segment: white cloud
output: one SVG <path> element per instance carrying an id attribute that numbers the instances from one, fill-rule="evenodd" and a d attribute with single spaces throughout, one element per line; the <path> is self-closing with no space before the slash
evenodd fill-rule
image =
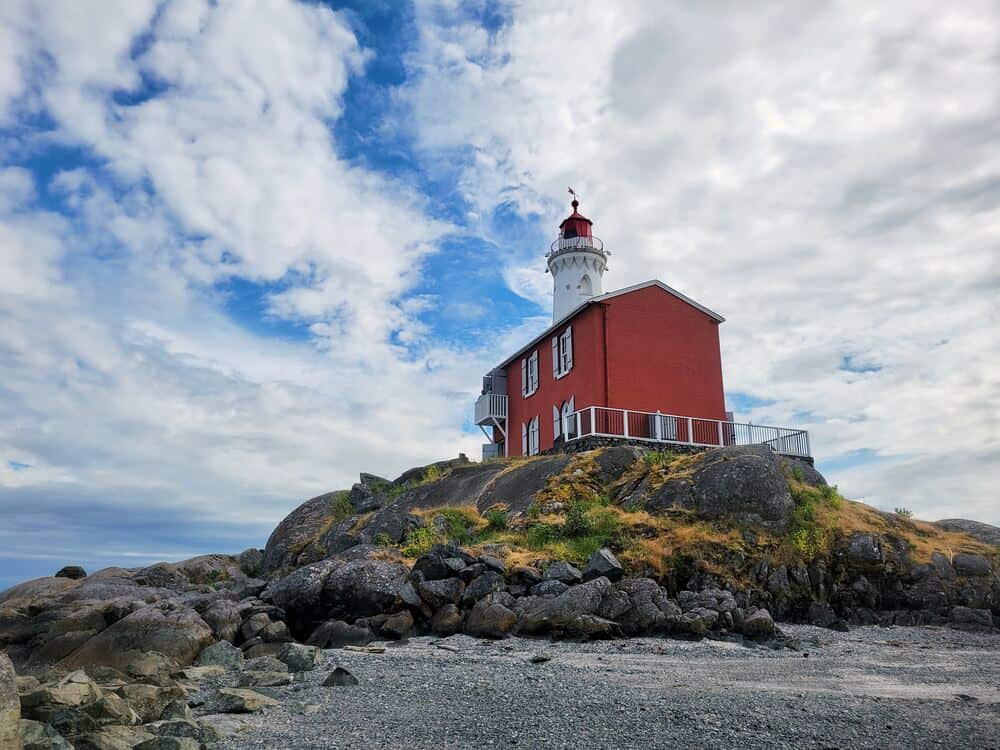
<path id="1" fill-rule="evenodd" d="M 42 12 L 30 3 L 10 5 L 0 27 L 22 43 L 14 65 L 21 77 L 8 83 L 13 57 L 0 54 L 0 95 L 24 116 L 44 115 L 55 124 L 46 134 L 20 135 L 19 145 L 40 148 L 52 142 L 82 150 L 87 162 L 54 176 L 46 190 L 67 208 L 65 217 L 42 209 L 27 171 L 8 168 L 0 177 L 0 460 L 0 491 L 33 498 L 33 512 L 0 504 L 13 543 L 27 551 L 39 545 L 34 512 L 50 512 L 62 519 L 47 539 L 70 557 L 91 543 L 77 528 L 101 506 L 105 523 L 172 512 L 218 524 L 274 523 L 304 497 L 353 483 L 359 470 L 394 473 L 411 465 L 476 449 L 481 440 L 462 430 L 485 357 L 430 340 L 419 318 L 427 304 L 410 293 L 447 225 L 428 217 L 424 199 L 409 187 L 340 159 L 329 127 L 342 113 L 345 88 L 369 60 L 344 17 L 321 6 L 284 0 L 261 2 L 182 0 L 165 4 L 128 1 L 94 10 L 72 1 Z M 312 336 L 296 341 L 252 333 L 230 320 L 214 283 L 231 278 L 282 284 L 262 303 L 276 320 L 306 325 Z"/>
<path id="2" fill-rule="evenodd" d="M 614 254 L 608 289 L 657 276 L 728 316 L 722 331 L 727 388 L 777 402 L 741 416 L 810 428 L 819 460 L 869 449 L 885 460 L 833 476 L 848 493 L 930 514 L 965 515 L 1000 523 L 990 475 L 997 472 L 1000 341 L 997 337 L 1000 276 L 1000 179 L 997 39 L 1000 16 L 991 2 L 966 3 L 942 13 L 939 4 L 841 5 L 605 3 L 570 0 L 504 4 L 511 20 L 492 37 L 477 30 L 463 7 L 429 1 L 418 3 L 421 47 L 408 60 L 417 82 L 403 92 L 415 111 L 414 133 L 428 161 L 445 155 L 458 164 L 458 180 L 481 211 L 513 196 L 524 215 L 541 210 L 543 226 L 554 235 L 567 183 L 580 189 L 596 230 Z M 514 257 L 505 277 L 517 293 L 542 298 L 543 247 Z M 868 364 L 869 373 L 840 369 L 843 359 Z M 947 477 L 947 500 L 942 501 L 942 482 L 923 481 L 936 470 Z"/>

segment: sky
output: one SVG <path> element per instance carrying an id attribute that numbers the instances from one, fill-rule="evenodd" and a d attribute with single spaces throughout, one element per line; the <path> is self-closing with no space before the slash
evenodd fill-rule
<path id="1" fill-rule="evenodd" d="M 481 449 L 471 411 L 482 373 L 549 323 L 552 287 L 543 259 L 574 186 L 612 256 L 606 290 L 656 277 L 727 317 L 721 331 L 727 400 L 738 420 L 808 428 L 817 465 L 847 496 L 887 509 L 909 507 L 919 518 L 968 517 L 1000 525 L 1000 306 L 1000 10 L 994 2 L 681 3 L 661 0 L 399 1 L 199 0 L 6 0 L 0 6 L 0 587 L 72 564 L 130 566 L 263 545 L 271 528 L 303 499 L 354 483 L 360 470 L 391 476 L 408 467 Z"/>

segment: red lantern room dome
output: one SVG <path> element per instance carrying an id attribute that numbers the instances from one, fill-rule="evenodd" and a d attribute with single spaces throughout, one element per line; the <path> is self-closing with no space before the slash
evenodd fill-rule
<path id="1" fill-rule="evenodd" d="M 593 222 L 578 212 L 579 201 L 575 197 L 571 203 L 573 210 L 572 214 L 562 221 L 560 225 L 560 236 L 567 239 L 577 237 L 592 237 L 592 232 L 591 227 Z"/>

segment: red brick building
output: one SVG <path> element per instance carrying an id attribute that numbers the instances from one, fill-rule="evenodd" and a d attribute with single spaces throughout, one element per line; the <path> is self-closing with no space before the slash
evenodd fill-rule
<path id="1" fill-rule="evenodd" d="M 482 394 L 476 404 L 476 420 L 491 442 L 484 447 L 484 458 L 535 454 L 586 438 L 711 446 L 752 443 L 767 443 L 782 453 L 809 456 L 808 437 L 803 431 L 734 423 L 726 413 L 719 334 L 724 318 L 656 279 L 606 294 L 600 291 L 607 255 L 600 240 L 591 235 L 592 222 L 578 213 L 575 199 L 572 214 L 560 226 L 560 235 L 546 256 L 555 287 L 553 325 L 498 365 L 484 379 Z"/>

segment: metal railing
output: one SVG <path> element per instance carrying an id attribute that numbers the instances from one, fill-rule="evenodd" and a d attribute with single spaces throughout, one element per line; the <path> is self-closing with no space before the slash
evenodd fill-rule
<path id="1" fill-rule="evenodd" d="M 811 457 L 808 432 L 804 430 L 655 413 L 590 406 L 563 417 L 563 434 L 568 436 L 567 441 L 577 440 L 588 436 L 619 438 L 656 443 L 677 443 L 705 447 L 715 447 L 737 445 L 766 445 L 779 454 L 803 457 Z"/>
<path id="2" fill-rule="evenodd" d="M 498 443 L 487 443 L 482 445 L 482 460 L 485 461 L 500 458 L 503 456 L 502 445 Z"/>
<path id="3" fill-rule="evenodd" d="M 508 411 L 508 398 L 505 394 L 485 393 L 478 398 L 475 404 L 474 414 L 476 425 L 482 425 L 488 423 L 494 420 L 506 419 Z"/>
<path id="4" fill-rule="evenodd" d="M 603 251 L 603 242 L 598 238 L 590 236 L 578 236 L 569 238 L 559 238 L 552 242 L 550 248 L 549 255 L 568 250 L 588 250 Z"/>

